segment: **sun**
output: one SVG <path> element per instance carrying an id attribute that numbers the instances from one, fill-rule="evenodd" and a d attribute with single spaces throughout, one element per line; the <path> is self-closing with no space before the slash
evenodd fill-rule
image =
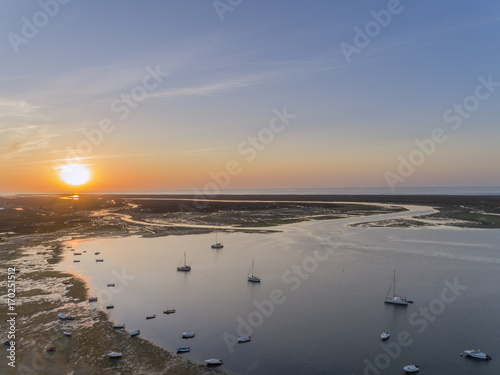
<path id="1" fill-rule="evenodd" d="M 59 176 L 63 182 L 69 185 L 75 186 L 79 186 L 85 184 L 89 182 L 91 178 L 91 172 L 86 166 L 81 164 L 74 163 L 72 164 L 67 164 L 58 168 L 60 169 Z"/>

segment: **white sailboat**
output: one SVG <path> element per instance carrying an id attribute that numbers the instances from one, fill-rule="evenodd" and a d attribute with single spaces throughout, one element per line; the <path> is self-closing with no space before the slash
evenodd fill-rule
<path id="1" fill-rule="evenodd" d="M 177 267 L 177 271 L 182 271 L 186 272 L 191 270 L 191 266 L 188 266 L 186 262 L 186 254 L 184 251 L 184 266 L 179 265 L 179 267 Z M 180 263 L 181 264 L 182 262 L 182 258 Z"/>
<path id="2" fill-rule="evenodd" d="M 223 243 L 217 242 L 217 232 L 215 232 L 216 237 L 215 242 L 216 243 L 210 246 L 214 249 L 219 249 L 225 247 L 221 244 Z"/>
<path id="3" fill-rule="evenodd" d="M 394 274 L 393 281 L 389 289 L 386 297 L 384 301 L 386 303 L 394 304 L 399 305 L 408 305 L 409 302 L 413 303 L 407 299 L 406 296 L 397 296 L 396 293 L 396 282 L 395 271 L 394 269 Z M 391 297 L 390 292 L 392 287 L 393 291 L 392 295 Z"/>
<path id="4" fill-rule="evenodd" d="M 254 260 L 252 260 L 252 265 L 249 271 L 248 277 L 248 281 L 253 282 L 255 282 L 260 283 L 261 279 L 258 277 L 254 275 Z"/>

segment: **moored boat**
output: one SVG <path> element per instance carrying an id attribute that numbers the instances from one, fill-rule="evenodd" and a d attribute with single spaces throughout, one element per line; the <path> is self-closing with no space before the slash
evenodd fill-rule
<path id="1" fill-rule="evenodd" d="M 383 340 L 387 340 L 390 336 L 389 332 L 383 332 L 381 335 L 381 339 Z"/>
<path id="2" fill-rule="evenodd" d="M 493 359 L 485 353 L 481 352 L 478 348 L 477 350 L 464 350 L 464 352 L 467 356 L 478 359 L 488 360 Z"/>
<path id="3" fill-rule="evenodd" d="M 181 266 L 182 262 L 182 260 L 181 258 L 181 262 L 179 265 L 179 267 L 177 267 L 177 271 L 182 271 L 186 272 L 191 271 L 191 266 L 187 265 L 186 260 L 186 252 L 184 252 L 184 266 Z"/>
<path id="4" fill-rule="evenodd" d="M 213 366 L 217 365 L 221 365 L 223 364 L 223 360 L 214 358 L 210 358 L 210 359 L 205 360 L 205 362 L 207 365 L 211 365 Z"/>
<path id="5" fill-rule="evenodd" d="M 162 312 L 165 314 L 172 314 L 176 312 L 176 310 L 174 309 L 167 309 Z"/>
<path id="6" fill-rule="evenodd" d="M 119 329 L 123 329 L 125 328 L 125 324 L 116 324 L 112 326 L 114 327 L 112 328 Z"/>
<path id="7" fill-rule="evenodd" d="M 62 313 L 58 313 L 58 315 L 59 319 L 64 320 L 68 319 L 67 318 L 67 315 L 66 315 Z"/>
<path id="8" fill-rule="evenodd" d="M 156 315 L 148 315 L 150 316 L 146 316 L 147 321 L 148 319 L 152 319 L 156 318 Z"/>
<path id="9" fill-rule="evenodd" d="M 247 278 L 249 282 L 253 282 L 260 283 L 261 280 L 260 277 L 255 276 L 254 273 L 254 260 L 252 260 L 252 265 L 249 271 L 248 277 Z"/>
<path id="10" fill-rule="evenodd" d="M 63 332 L 65 336 L 70 336 L 73 334 L 70 332 L 65 331 Z"/>
<path id="11" fill-rule="evenodd" d="M 120 358 L 122 357 L 122 353 L 120 352 L 110 352 L 112 353 L 108 353 L 108 357 L 111 358 Z"/>
<path id="12" fill-rule="evenodd" d="M 195 333 L 193 332 L 183 332 L 181 335 L 182 338 L 193 338 L 195 337 Z"/>
<path id="13" fill-rule="evenodd" d="M 405 372 L 412 373 L 418 372 L 419 370 L 419 366 L 417 365 L 408 365 L 403 368 Z"/>
<path id="14" fill-rule="evenodd" d="M 191 348 L 189 347 L 180 347 L 176 349 L 177 351 L 177 353 L 181 353 L 190 352 L 191 350 Z"/>
<path id="15" fill-rule="evenodd" d="M 406 297 L 407 296 L 397 296 L 396 293 L 396 282 L 395 269 L 394 272 L 393 281 L 391 284 L 384 302 L 387 303 L 405 306 L 410 302 Z M 392 296 L 389 294 L 392 288 L 393 292 Z"/>
<path id="16" fill-rule="evenodd" d="M 242 336 L 244 337 L 239 337 L 237 340 L 238 343 L 245 343 L 251 341 L 251 336 Z"/>
<path id="17" fill-rule="evenodd" d="M 140 334 L 140 330 L 137 330 L 130 333 L 130 335 L 131 337 L 136 336 Z"/>

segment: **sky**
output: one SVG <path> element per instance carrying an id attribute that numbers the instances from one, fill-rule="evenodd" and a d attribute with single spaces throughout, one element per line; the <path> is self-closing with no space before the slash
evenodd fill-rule
<path id="1" fill-rule="evenodd" d="M 2 0 L 0 18 L 0 193 L 121 192 L 184 190 L 217 193 L 228 189 L 386 187 L 392 191 L 409 186 L 499 186 L 500 137 L 500 3 L 496 0 L 474 2 L 463 0 L 306 1 L 220 0 L 209 1 L 53 0 L 26 1 Z M 82 165 L 92 176 L 88 182 L 77 187 L 60 175 L 67 166 Z"/>

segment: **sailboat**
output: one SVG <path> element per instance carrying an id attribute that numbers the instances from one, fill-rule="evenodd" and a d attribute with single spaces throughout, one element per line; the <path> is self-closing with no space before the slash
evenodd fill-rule
<path id="1" fill-rule="evenodd" d="M 186 272 L 191 270 L 191 266 L 188 266 L 186 263 L 186 254 L 184 251 L 184 266 L 181 266 L 177 267 L 177 271 L 182 271 Z M 182 259 L 181 258 L 181 262 L 180 265 L 182 263 Z"/>
<path id="2" fill-rule="evenodd" d="M 392 282 L 387 294 L 387 295 L 384 301 L 385 303 L 389 303 L 399 305 L 408 305 L 409 301 L 411 303 L 413 302 L 408 300 L 405 296 L 397 296 L 396 293 L 396 284 L 395 269 L 394 271 L 393 282 Z M 391 297 L 390 292 L 392 287 L 393 291 L 392 295 Z"/>
<path id="3" fill-rule="evenodd" d="M 215 232 L 216 237 L 215 244 L 214 244 L 210 246 L 214 249 L 219 249 L 225 247 L 221 244 L 223 243 L 217 242 L 217 232 Z"/>
<path id="4" fill-rule="evenodd" d="M 255 282 L 260 283 L 261 279 L 258 277 L 254 275 L 254 260 L 252 260 L 252 265 L 249 271 L 248 277 L 248 281 L 253 282 Z"/>

